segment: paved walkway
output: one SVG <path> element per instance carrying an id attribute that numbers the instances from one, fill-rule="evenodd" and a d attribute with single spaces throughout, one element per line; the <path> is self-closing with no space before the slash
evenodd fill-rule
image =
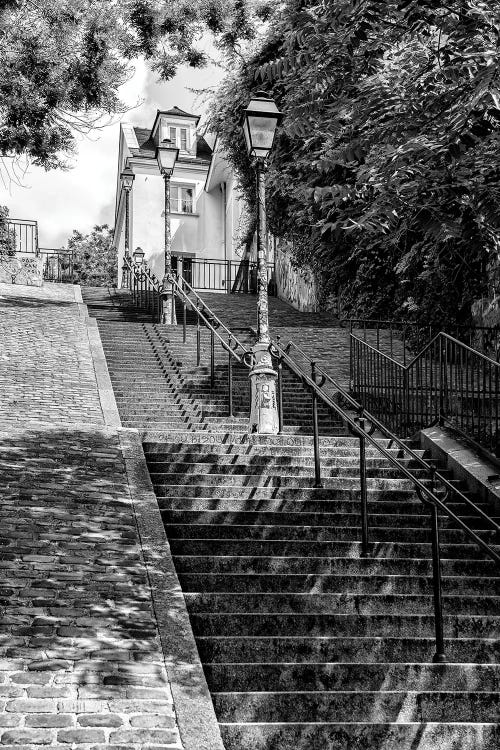
<path id="1" fill-rule="evenodd" d="M 206 708 L 206 686 L 193 669 L 193 645 L 182 631 L 187 621 L 164 534 L 136 432 L 122 429 L 112 402 L 94 321 L 86 320 L 78 287 L 50 285 L 39 288 L 0 285 L 0 616 L 0 747 L 5 748 L 69 748 L 79 750 L 179 748 L 199 750 L 219 745 L 182 739 L 184 714 L 193 713 L 192 704 Z"/>

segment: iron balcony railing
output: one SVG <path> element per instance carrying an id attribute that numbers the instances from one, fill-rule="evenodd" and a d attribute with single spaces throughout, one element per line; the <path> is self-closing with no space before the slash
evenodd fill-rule
<path id="1" fill-rule="evenodd" d="M 393 358 L 351 333 L 351 388 L 354 395 L 370 412 L 380 418 L 398 435 L 407 436 L 438 423 L 442 425 L 448 424 L 489 452 L 500 458 L 500 418 L 499 411 L 500 389 L 500 364 L 447 334 L 439 333 L 406 365 Z"/>
<path id="2" fill-rule="evenodd" d="M 372 552 L 368 498 L 368 474 L 365 449 L 369 445 L 392 466 L 396 474 L 410 481 L 421 501 L 428 510 L 431 541 L 435 639 L 434 662 L 446 662 L 443 610 L 440 529 L 443 518 L 457 526 L 472 543 L 500 568 L 500 554 L 494 541 L 500 540 L 500 526 L 431 463 L 425 460 L 364 407 L 291 341 L 284 346 L 278 340 L 269 346 L 278 373 L 277 387 L 280 433 L 284 427 L 283 404 L 283 367 L 302 383 L 311 400 L 314 459 L 314 485 L 319 489 L 322 485 L 322 477 L 318 407 L 320 402 L 334 415 L 340 419 L 352 435 L 359 440 L 361 543 L 362 554 L 368 557 Z M 182 305 L 184 311 L 189 306 L 196 314 L 197 336 L 197 361 L 200 365 L 199 327 L 204 324 L 211 332 L 211 384 L 214 388 L 214 347 L 216 338 L 228 354 L 228 413 L 232 416 L 232 368 L 234 359 L 248 367 L 252 366 L 252 354 L 211 311 L 185 280 L 173 278 L 170 292 Z M 153 321 L 158 319 L 162 296 L 166 293 L 150 271 L 137 268 L 127 259 L 124 265 L 124 285 L 130 289 L 136 304 L 151 312 Z M 486 528 L 475 531 L 447 505 L 450 500 L 463 505 Z M 186 341 L 186 312 L 182 315 L 183 337 Z M 298 363 L 291 355 L 292 351 L 299 353 L 302 361 Z"/>
<path id="3" fill-rule="evenodd" d="M 12 219 L 8 218 L 6 222 L 7 231 L 12 239 L 12 248 L 15 253 L 24 253 L 38 255 L 38 226 L 36 221 L 28 220 Z"/>

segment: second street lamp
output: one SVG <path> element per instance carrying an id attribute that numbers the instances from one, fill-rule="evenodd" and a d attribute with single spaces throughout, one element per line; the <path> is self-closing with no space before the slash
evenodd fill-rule
<path id="1" fill-rule="evenodd" d="M 172 299 L 171 264 L 171 240 L 170 217 L 170 180 L 178 157 L 179 149 L 175 147 L 169 139 L 164 139 L 156 150 L 156 157 L 159 169 L 164 181 L 164 212 L 165 216 L 164 225 L 164 274 L 162 282 L 162 301 L 161 322 L 165 324 L 176 324 L 175 309 Z"/>
<path id="2" fill-rule="evenodd" d="M 123 172 L 120 174 L 120 178 L 123 190 L 125 191 L 125 223 L 124 260 L 130 260 L 130 212 L 129 207 L 130 193 L 132 189 L 135 176 L 131 168 L 127 165 Z M 122 286 L 124 286 L 127 272 L 127 268 L 124 262 L 122 270 Z"/>
<path id="3" fill-rule="evenodd" d="M 265 162 L 273 146 L 276 129 L 282 117 L 273 99 L 264 92 L 257 92 L 245 110 L 243 128 L 248 154 L 255 164 L 257 184 L 257 319 L 257 340 L 252 350 L 254 356 L 252 369 L 250 373 L 251 385 L 251 396 L 250 431 L 262 434 L 277 434 L 279 430 L 279 421 L 276 394 L 276 384 L 277 374 L 272 365 L 272 360 L 269 350 L 270 343 L 268 305 L 268 256 L 264 176 Z"/>

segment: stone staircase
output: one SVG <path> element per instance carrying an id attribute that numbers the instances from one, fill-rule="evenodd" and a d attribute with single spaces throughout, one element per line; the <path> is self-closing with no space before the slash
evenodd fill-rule
<path id="1" fill-rule="evenodd" d="M 443 583 L 447 665 L 432 664 L 434 645 L 431 550 L 427 514 L 408 481 L 403 479 L 372 448 L 368 449 L 368 490 L 372 548 L 370 556 L 361 555 L 358 444 L 324 410 L 321 415 L 323 487 L 315 489 L 309 397 L 290 375 L 285 377 L 286 433 L 280 436 L 247 436 L 248 372 L 235 366 L 235 416 L 227 416 L 227 354 L 217 350 L 214 388 L 210 387 L 208 331 L 203 331 L 201 367 L 196 367 L 194 330 L 188 330 L 186 344 L 182 343 L 182 329 L 157 326 L 136 318 L 125 293 L 120 294 L 121 319 L 115 304 L 84 292 L 84 299 L 96 315 L 123 424 L 140 430 L 150 473 L 212 697 L 226 750 L 364 750 L 492 750 L 499 747 L 499 571 L 458 530 L 442 519 Z M 495 541 L 477 518 L 471 517 L 457 504 L 449 504 L 490 542 Z M 233 297 L 220 299 L 229 318 Z"/>

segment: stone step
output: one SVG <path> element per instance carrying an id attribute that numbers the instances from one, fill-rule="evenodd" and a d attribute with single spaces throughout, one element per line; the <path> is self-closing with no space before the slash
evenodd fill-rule
<path id="1" fill-rule="evenodd" d="M 313 512 L 331 512 L 331 501 L 338 499 L 359 502 L 360 498 L 359 486 L 350 488 L 320 488 L 287 486 L 283 487 L 248 487 L 245 493 L 241 486 L 236 492 L 233 486 L 204 485 L 196 484 L 162 485 L 161 490 L 156 488 L 157 498 L 161 508 L 169 507 L 189 510 L 194 509 L 249 511 L 260 509 L 278 512 L 282 510 Z M 379 498 L 396 500 L 416 499 L 416 493 L 408 487 L 397 489 L 382 489 L 378 488 L 368 489 L 368 498 Z M 307 507 L 303 504 L 307 501 L 312 503 Z M 182 503 L 184 497 L 191 502 Z"/>
<path id="2" fill-rule="evenodd" d="M 167 534 L 171 540 L 211 540 L 228 540 L 234 542 L 242 540 L 246 543 L 253 541 L 259 542 L 283 541 L 320 543 L 333 542 L 338 540 L 358 542 L 361 537 L 361 516 L 348 518 L 342 517 L 337 525 L 323 526 L 283 525 L 287 519 L 280 525 L 232 525 L 224 524 L 224 519 L 220 518 L 218 524 L 172 523 L 166 518 L 165 523 Z M 391 543 L 396 535 L 399 543 L 426 543 L 430 541 L 430 532 L 425 516 L 419 525 L 418 518 L 413 518 L 413 526 L 409 523 L 406 528 L 401 529 L 398 524 L 399 516 L 388 518 L 381 515 L 377 517 L 372 515 L 370 519 L 369 538 L 371 543 Z M 442 544 L 459 544 L 467 540 L 461 529 L 443 528 L 440 535 Z M 496 540 L 496 532 L 477 528 L 476 533 L 487 543 L 493 545 Z"/>
<path id="3" fill-rule="evenodd" d="M 187 547 L 191 555 L 204 556 L 210 555 L 221 556 L 306 557 L 348 557 L 357 558 L 362 555 L 361 543 L 355 540 L 334 540 L 328 541 L 306 540 L 281 540 L 211 539 L 189 539 L 188 545 L 184 540 L 170 539 L 170 546 L 174 555 L 185 554 Z M 431 544 L 424 542 L 410 542 L 388 541 L 373 544 L 371 550 L 372 555 L 393 558 L 431 558 Z M 482 559 L 483 553 L 476 545 L 463 543 L 446 543 L 441 545 L 441 554 L 443 559 L 462 560 Z M 492 547 L 498 551 L 499 547 Z"/>
<path id="4" fill-rule="evenodd" d="M 442 750 L 498 750 L 500 735 L 498 724 L 464 723 L 427 723 L 418 721 L 413 723 L 403 723 L 399 722 L 380 724 L 372 722 L 348 723 L 278 723 L 265 724 L 259 723 L 221 723 L 220 727 L 224 746 L 227 750 L 309 750 L 343 750 L 348 747 L 357 750 L 417 750 Z"/>
<path id="5" fill-rule="evenodd" d="M 230 663 L 237 662 L 269 662 L 292 663 L 349 662 L 358 664 L 380 662 L 404 662 L 430 663 L 435 652 L 435 640 L 433 636 L 408 636 L 381 634 L 370 636 L 344 635 L 340 637 L 325 635 L 272 635 L 252 636 L 240 634 L 236 635 L 212 636 L 198 635 L 196 641 L 202 662 Z M 476 663 L 498 663 L 500 648 L 500 640 L 478 637 L 457 638 L 448 636 L 446 640 L 446 651 L 448 662 L 453 664 Z"/>
<path id="6" fill-rule="evenodd" d="M 410 687 L 417 687 L 423 690 L 436 692 L 451 691 L 464 692 L 477 690 L 478 684 L 485 693 L 497 692 L 500 679 L 500 664 L 464 664 L 370 663 L 359 664 L 345 663 L 307 663 L 303 664 L 265 663 L 230 663 L 226 664 L 206 663 L 204 669 L 209 688 L 215 692 L 233 692 L 302 691 L 377 691 L 382 684 L 386 691 L 406 691 Z"/>
<path id="7" fill-rule="evenodd" d="M 409 575 L 400 574 L 384 575 L 382 570 L 386 567 L 382 563 L 372 569 L 360 570 L 356 573 L 346 572 L 345 575 L 313 572 L 304 574 L 280 572 L 268 573 L 249 573 L 235 572 L 207 573 L 202 571 L 178 574 L 184 594 L 206 592 L 227 592 L 247 594 L 255 593 L 302 594 L 312 595 L 331 594 L 340 597 L 354 598 L 358 595 L 391 596 L 395 595 L 430 596 L 432 592 L 432 577 L 422 572 L 423 564 L 419 564 L 418 570 L 413 574 L 411 565 L 405 564 L 403 568 Z M 495 602 L 500 592 L 500 577 L 479 577 L 460 575 L 442 575 L 443 594 L 448 597 L 459 595 L 477 597 L 491 597 Z M 186 558 L 178 558 L 182 563 Z"/>
<path id="8" fill-rule="evenodd" d="M 314 483 L 314 476 L 312 471 L 310 474 L 278 476 L 272 474 L 268 476 L 261 474 L 252 475 L 248 474 L 203 473 L 189 474 L 182 472 L 172 472 L 158 477 L 158 481 L 152 481 L 160 496 L 168 489 L 172 489 L 175 485 L 184 487 L 189 484 L 193 484 L 199 487 L 213 485 L 219 488 L 228 487 L 247 489 L 262 487 L 271 488 L 311 488 Z M 399 490 L 412 489 L 413 485 L 409 479 L 374 477 L 367 477 L 367 489 L 392 490 Z M 349 475 L 347 471 L 334 477 L 322 476 L 322 484 L 324 489 L 359 489 L 359 478 L 353 474 Z"/>
<path id="9" fill-rule="evenodd" d="M 272 469 L 287 470 L 298 468 L 309 468 L 314 467 L 314 455 L 299 455 L 291 456 L 285 453 L 278 455 L 252 451 L 246 454 L 242 451 L 233 450 L 230 454 L 220 451 L 216 458 L 216 467 L 225 466 L 232 468 L 251 468 L 257 470 L 268 470 Z M 171 466 L 206 467 L 214 464 L 214 452 L 201 453 L 189 452 L 189 446 L 183 451 L 165 453 L 161 455 L 153 454 L 148 457 L 148 465 L 150 470 L 156 473 L 160 473 L 164 470 L 170 470 Z M 359 473 L 359 455 L 345 451 L 344 455 L 333 454 L 320 456 L 322 468 L 355 468 Z M 366 457 L 366 466 L 368 470 L 379 467 L 392 469 L 383 455 L 371 450 Z M 404 459 L 397 459 L 405 466 L 419 470 L 419 463 Z"/>
<path id="10" fill-rule="evenodd" d="M 429 586 L 426 595 L 377 593 L 360 595 L 354 594 L 347 589 L 340 593 L 304 593 L 288 592 L 250 593 L 223 591 L 217 592 L 185 592 L 184 597 L 190 614 L 211 613 L 240 613 L 253 614 L 264 613 L 297 614 L 328 614 L 355 615 L 392 614 L 396 612 L 419 615 L 432 612 L 433 602 L 432 590 Z M 500 616 L 500 596 L 452 595 L 444 595 L 443 600 L 444 612 L 459 612 L 463 615 L 477 615 Z"/>
<path id="11" fill-rule="evenodd" d="M 200 441 L 196 441 L 196 434 L 187 431 L 181 434 L 166 435 L 163 440 L 146 440 L 143 444 L 145 453 L 162 452 L 169 452 L 173 450 L 181 450 L 187 445 L 194 450 L 207 445 L 207 436 L 203 435 Z M 302 447 L 307 446 L 312 449 L 313 445 L 313 436 L 261 435 L 254 434 L 246 436 L 242 442 L 249 446 L 259 446 L 265 449 L 280 447 Z M 348 436 L 320 436 L 320 447 L 334 448 L 359 447 L 359 440 Z M 233 440 L 233 436 L 221 430 L 211 436 L 209 445 L 221 444 L 227 447 L 234 443 L 241 442 Z M 384 447 L 388 447 L 390 441 L 377 439 L 377 443 Z"/>
<path id="12" fill-rule="evenodd" d="M 149 462 L 150 473 L 153 484 L 163 484 L 168 482 L 170 475 L 181 474 L 186 477 L 193 474 L 204 479 L 213 474 L 224 476 L 227 480 L 231 477 L 243 477 L 248 480 L 259 477 L 272 478 L 282 480 L 288 478 L 307 478 L 314 484 L 314 462 L 312 461 L 304 465 L 296 461 L 291 465 L 284 465 L 274 466 L 272 460 L 267 466 L 262 463 L 255 462 L 251 459 L 243 463 L 223 462 L 217 461 L 216 465 L 205 462 L 167 461 L 161 463 Z M 325 481 L 337 477 L 356 478 L 359 483 L 359 466 L 345 462 L 330 463 L 325 461 L 322 467 L 322 479 Z M 400 479 L 401 471 L 380 460 L 374 459 L 367 466 L 367 479 L 386 478 Z M 428 472 L 419 468 L 411 468 L 411 474 L 422 482 L 428 476 Z M 152 410 L 144 413 L 145 417 L 156 412 Z M 221 473 L 224 466 L 224 474 Z"/>
<path id="13" fill-rule="evenodd" d="M 214 692 L 212 696 L 218 720 L 222 723 L 245 723 L 308 722 L 313 715 L 316 722 L 329 721 L 332 717 L 349 716 L 349 722 L 363 722 L 369 717 L 371 723 L 407 722 L 490 723 L 497 721 L 500 704 L 500 694 L 496 692 L 469 693 L 452 690 L 448 692 L 423 690 L 418 691 L 406 689 L 401 690 L 351 691 L 243 692 Z"/>
<path id="14" fill-rule="evenodd" d="M 392 575 L 421 576 L 428 578 L 432 573 L 432 562 L 429 549 L 428 554 L 419 558 L 409 557 L 397 557 L 381 554 L 374 558 L 362 557 L 360 546 L 349 544 L 347 549 L 352 550 L 352 556 L 326 556 L 258 555 L 244 554 L 216 556 L 209 554 L 196 554 L 191 549 L 187 550 L 182 549 L 174 555 L 178 574 L 215 575 L 221 574 L 262 575 L 304 575 L 313 576 L 324 575 L 367 576 L 371 575 L 382 576 Z M 498 587 L 499 574 L 494 562 L 489 560 L 446 558 L 442 560 L 442 572 L 444 576 L 487 577 L 489 581 L 493 580 Z"/>
<path id="15" fill-rule="evenodd" d="M 428 614 L 387 613 L 379 614 L 306 613 L 256 612 L 215 612 L 191 613 L 190 618 L 195 636 L 201 635 L 206 636 L 212 635 L 260 637 L 267 638 L 273 635 L 339 638 L 359 636 L 364 638 L 381 636 L 394 637 L 432 637 L 434 633 L 434 619 L 431 606 Z M 445 614 L 443 620 L 445 637 L 462 638 L 497 639 L 496 643 L 500 648 L 500 638 L 499 634 L 500 616 L 463 614 L 453 615 Z"/>

